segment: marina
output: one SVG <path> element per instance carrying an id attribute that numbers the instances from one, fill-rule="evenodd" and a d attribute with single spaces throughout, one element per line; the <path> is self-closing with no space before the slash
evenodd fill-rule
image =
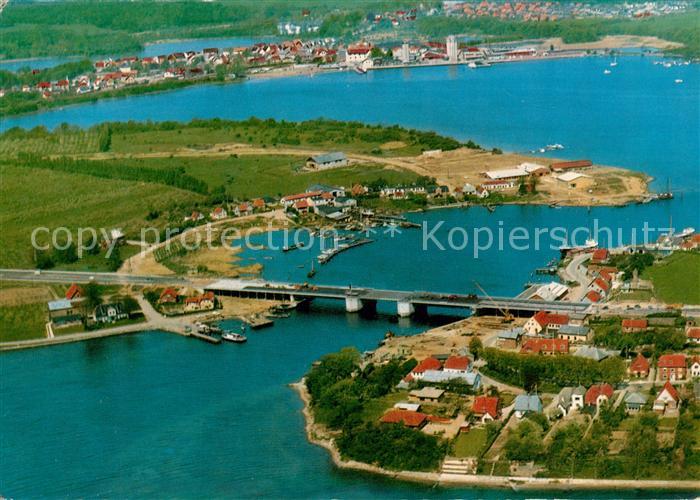
<path id="1" fill-rule="evenodd" d="M 321 255 L 319 255 L 317 259 L 320 265 L 326 264 L 339 254 L 351 249 L 368 244 L 373 242 L 373 240 L 365 238 L 361 238 L 347 243 L 343 243 L 337 244 L 334 248 L 322 251 Z"/>

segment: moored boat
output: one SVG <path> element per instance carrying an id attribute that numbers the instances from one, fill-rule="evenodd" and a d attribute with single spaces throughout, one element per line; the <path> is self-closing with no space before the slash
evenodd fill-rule
<path id="1" fill-rule="evenodd" d="M 244 343 L 247 341 L 247 337 L 241 334 L 227 331 L 222 334 L 222 339 L 229 342 L 238 343 Z"/>

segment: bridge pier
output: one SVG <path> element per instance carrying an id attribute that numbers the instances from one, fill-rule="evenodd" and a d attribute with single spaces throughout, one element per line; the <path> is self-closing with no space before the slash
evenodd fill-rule
<path id="1" fill-rule="evenodd" d="M 397 315 L 400 317 L 408 317 L 414 313 L 415 311 L 414 305 L 409 301 L 397 301 Z"/>
<path id="2" fill-rule="evenodd" d="M 347 312 L 352 312 L 352 313 L 361 311 L 363 307 L 363 302 L 357 294 L 347 294 L 345 298 L 345 307 Z"/>

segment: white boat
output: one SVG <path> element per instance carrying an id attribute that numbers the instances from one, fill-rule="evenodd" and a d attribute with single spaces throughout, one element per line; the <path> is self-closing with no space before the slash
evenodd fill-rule
<path id="1" fill-rule="evenodd" d="M 598 243 L 594 238 L 590 238 L 586 240 L 584 245 L 563 245 L 559 247 L 560 252 L 564 253 L 571 252 L 577 252 L 595 249 L 598 247 Z"/>
<path id="2" fill-rule="evenodd" d="M 226 332 L 222 334 L 222 338 L 223 340 L 235 343 L 244 343 L 248 340 L 247 339 L 244 335 L 232 332 Z"/>
<path id="3" fill-rule="evenodd" d="M 366 74 L 367 72 L 367 70 L 359 66 L 355 66 L 354 69 L 355 72 L 359 74 Z"/>
<path id="4" fill-rule="evenodd" d="M 610 67 L 616 67 L 618 65 L 616 57 L 615 57 L 613 61 L 613 62 L 610 63 Z"/>
<path id="5" fill-rule="evenodd" d="M 611 74 L 611 71 L 609 69 L 605 69 L 603 73 L 606 75 Z"/>
<path id="6" fill-rule="evenodd" d="M 681 79 L 676 79 L 673 81 L 677 84 L 682 84 L 683 82 L 683 80 Z"/>
<path id="7" fill-rule="evenodd" d="M 564 149 L 564 146 L 560 144 L 556 143 L 557 144 L 551 144 L 547 145 L 545 149 L 549 151 L 558 150 L 560 150 Z"/>
<path id="8" fill-rule="evenodd" d="M 467 66 L 472 69 L 476 69 L 477 67 L 476 63 L 474 61 L 470 61 Z"/>

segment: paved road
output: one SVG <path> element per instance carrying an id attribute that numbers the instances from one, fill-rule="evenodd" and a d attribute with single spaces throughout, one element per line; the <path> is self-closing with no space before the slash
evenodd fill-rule
<path id="1" fill-rule="evenodd" d="M 587 274 L 587 268 L 584 264 L 591 258 L 591 254 L 586 253 L 575 256 L 563 271 L 563 277 L 568 281 L 574 281 L 580 284 L 572 293 L 571 300 L 574 301 L 579 301 L 586 295 L 588 285 L 593 281 Z"/>
<path id="2" fill-rule="evenodd" d="M 24 281 L 39 282 L 62 283 L 85 283 L 93 281 L 103 284 L 140 285 L 158 284 L 163 285 L 193 285 L 192 281 L 185 278 L 174 276 L 148 276 L 117 273 L 95 272 L 63 271 L 45 271 L 14 269 L 0 269 L 0 280 L 11 281 Z"/>

